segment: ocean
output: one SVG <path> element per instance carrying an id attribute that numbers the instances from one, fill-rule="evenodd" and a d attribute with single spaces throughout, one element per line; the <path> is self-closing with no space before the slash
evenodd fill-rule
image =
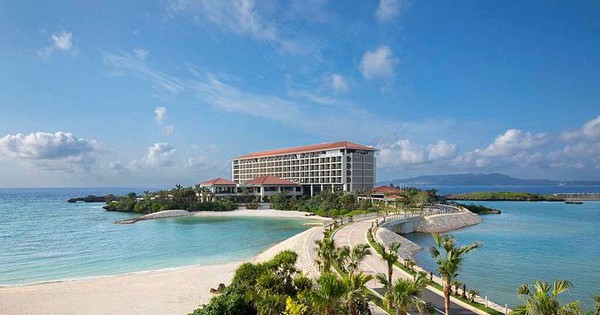
<path id="1" fill-rule="evenodd" d="M 309 228 L 302 219 L 222 217 L 189 217 L 142 221 L 134 224 L 121 225 L 113 224 L 117 220 L 136 216 L 130 213 L 108 212 L 101 208 L 102 203 L 66 203 L 67 198 L 92 194 L 100 195 L 109 193 L 124 194 L 130 191 L 140 192 L 144 189 L 110 188 L 64 188 L 58 189 L 0 189 L 0 285 L 12 285 L 78 278 L 102 276 L 199 264 L 211 264 L 247 260 L 271 246 Z"/>
<path id="2" fill-rule="evenodd" d="M 587 201 L 580 205 L 570 205 L 560 202 L 463 202 L 479 204 L 502 210 L 502 215 L 482 215 L 483 222 L 477 225 L 464 228 L 448 233 L 455 236 L 459 244 L 466 244 L 476 241 L 481 242 L 483 246 L 467 254 L 463 268 L 459 273 L 458 279 L 467 284 L 468 288 L 476 288 L 482 296 L 486 296 L 502 305 L 507 304 L 511 307 L 519 305 L 521 301 L 516 295 L 518 285 L 526 283 L 532 283 L 537 279 L 551 282 L 556 279 L 564 279 L 572 282 L 573 290 L 564 296 L 563 301 L 580 300 L 589 308 L 591 304 L 591 296 L 600 294 L 600 246 L 598 242 L 600 238 L 600 201 Z M 418 264 L 429 270 L 435 270 L 436 266 L 428 251 L 434 240 L 429 234 L 414 233 L 405 236 L 425 249 L 415 256 Z"/>
<path id="3" fill-rule="evenodd" d="M 67 198 L 92 194 L 140 192 L 154 188 L 59 188 L 53 189 L 0 189 L 0 285 L 14 285 L 38 282 L 101 276 L 198 264 L 216 264 L 225 262 L 247 260 L 270 246 L 306 229 L 304 220 L 293 219 L 192 217 L 144 221 L 129 225 L 115 225 L 114 221 L 135 216 L 130 213 L 107 212 L 97 203 L 66 203 Z M 484 246 L 468 255 L 459 279 L 499 303 L 514 306 L 520 303 L 515 291 L 519 284 L 532 282 L 536 279 L 568 279 L 575 285 L 573 291 L 566 296 L 566 300 L 579 299 L 589 304 L 590 296 L 600 292 L 600 247 L 597 242 L 600 237 L 600 202 L 586 202 L 581 205 L 568 205 L 558 202 L 477 202 L 503 211 L 502 215 L 487 215 L 481 224 L 452 232 L 461 244 L 476 241 L 482 242 Z M 438 188 L 441 193 L 500 190 L 527 191 L 538 193 L 571 192 L 600 192 L 600 188 L 580 187 L 579 189 L 547 186 L 507 187 L 442 186 Z M 426 250 L 415 257 L 419 263 L 432 270 L 435 266 Z M 430 235 L 410 234 L 409 238 L 427 248 L 432 242 Z"/>

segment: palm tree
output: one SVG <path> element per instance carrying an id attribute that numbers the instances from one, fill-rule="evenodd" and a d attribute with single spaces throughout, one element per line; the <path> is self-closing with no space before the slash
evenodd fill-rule
<path id="1" fill-rule="evenodd" d="M 526 284 L 519 286 L 517 290 L 518 294 L 524 298 L 525 304 L 518 306 L 510 314 L 519 315 L 574 315 L 579 314 L 579 302 L 577 301 L 571 302 L 561 306 L 558 300 L 558 296 L 568 291 L 572 288 L 572 284 L 568 281 L 564 280 L 555 280 L 552 286 L 547 282 L 536 280 L 533 286 L 533 288 Z"/>
<path id="2" fill-rule="evenodd" d="M 418 310 L 419 314 L 424 314 L 426 310 L 425 304 L 420 297 L 421 292 L 428 284 L 428 280 L 424 273 L 417 273 L 413 280 L 403 279 L 397 279 L 392 288 L 391 298 L 397 310 L 397 315 L 406 315 L 410 308 L 414 308 Z"/>
<path id="3" fill-rule="evenodd" d="M 343 309 L 343 298 L 347 291 L 346 285 L 335 275 L 329 272 L 324 272 L 317 280 L 318 288 L 313 291 L 311 300 L 317 311 L 321 314 L 333 315 L 336 310 Z"/>
<path id="4" fill-rule="evenodd" d="M 286 295 L 283 293 L 285 289 L 285 280 L 274 272 L 269 272 L 262 275 L 258 278 L 254 287 L 246 292 L 245 299 L 253 304 L 259 315 L 274 315 L 281 314 L 285 309 Z"/>
<path id="5" fill-rule="evenodd" d="M 476 242 L 468 245 L 458 247 L 454 238 L 447 235 L 443 237 L 434 232 L 433 236 L 436 246 L 432 246 L 430 249 L 431 256 L 436 260 L 437 265 L 437 269 L 443 280 L 443 290 L 445 301 L 445 309 L 446 315 L 450 315 L 450 293 L 453 279 L 458 276 L 458 272 L 464 260 L 464 255 L 474 249 L 480 246 L 480 244 Z M 443 254 L 439 251 L 443 249 L 445 253 Z"/>
<path id="6" fill-rule="evenodd" d="M 384 297 L 384 302 L 387 302 L 388 306 L 388 310 L 393 308 L 393 301 L 392 292 L 393 284 L 390 280 L 389 282 L 386 274 L 382 273 L 377 273 L 376 275 L 376 279 L 383 285 L 385 290 Z"/>
<path id="7" fill-rule="evenodd" d="M 343 271 L 347 273 L 352 274 L 359 268 L 360 264 L 365 258 L 366 256 L 371 255 L 370 246 L 366 244 L 359 244 L 351 247 L 345 246 L 338 249 L 337 254 L 337 260 L 338 264 Z"/>
<path id="8" fill-rule="evenodd" d="M 361 271 L 357 273 L 351 273 L 343 278 L 344 285 L 346 289 L 344 296 L 347 304 L 348 311 L 350 315 L 357 315 L 356 304 L 356 300 L 366 300 L 366 293 L 365 295 L 367 281 L 368 282 L 373 279 L 373 276 L 365 274 Z"/>
<path id="9" fill-rule="evenodd" d="M 401 245 L 400 243 L 394 242 L 390 244 L 389 249 L 386 250 L 384 246 L 382 247 L 382 251 L 381 255 L 384 261 L 385 260 L 386 261 L 388 269 L 387 270 L 388 279 L 387 279 L 389 283 L 392 283 L 393 266 L 396 261 L 398 261 L 398 256 L 397 252 Z"/>
<path id="10" fill-rule="evenodd" d="M 331 238 L 330 233 L 326 231 L 322 239 L 320 240 L 316 240 L 315 242 L 317 246 L 315 250 L 318 256 L 317 262 L 322 272 L 330 272 L 331 268 L 333 262 L 336 257 L 336 252 L 335 243 L 333 239 Z"/>

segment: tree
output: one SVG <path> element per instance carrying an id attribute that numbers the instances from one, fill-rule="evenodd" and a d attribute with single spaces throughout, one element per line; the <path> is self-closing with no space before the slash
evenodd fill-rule
<path id="1" fill-rule="evenodd" d="M 384 302 L 387 302 L 388 306 L 389 309 L 393 308 L 393 301 L 392 292 L 393 284 L 390 280 L 389 282 L 386 274 L 382 273 L 378 273 L 376 274 L 376 278 L 384 287 L 385 292 L 384 295 Z"/>
<path id="2" fill-rule="evenodd" d="M 418 310 L 419 314 L 424 314 L 426 310 L 425 304 L 420 297 L 421 290 L 425 288 L 428 284 L 428 281 L 424 273 L 419 273 L 412 279 L 397 279 L 392 288 L 391 298 L 397 310 L 397 315 L 406 315 L 410 308 L 412 307 Z"/>
<path id="3" fill-rule="evenodd" d="M 344 282 L 335 275 L 329 272 L 324 272 L 317 280 L 318 288 L 313 291 L 311 299 L 317 311 L 321 314 L 333 315 L 335 311 L 343 309 L 343 298 L 347 291 L 348 291 Z"/>
<path id="4" fill-rule="evenodd" d="M 338 249 L 338 253 L 337 257 L 339 267 L 345 272 L 352 274 L 357 270 L 360 264 L 365 258 L 366 256 L 371 255 L 370 246 L 366 244 L 359 244 L 352 247 L 345 246 Z"/>
<path id="5" fill-rule="evenodd" d="M 452 236 L 441 236 L 436 233 L 432 235 L 436 244 L 430 248 L 431 255 L 436 261 L 437 265 L 437 269 L 443 280 L 443 289 L 445 301 L 445 309 L 446 315 L 450 315 L 450 293 L 453 279 L 458 276 L 458 272 L 464 260 L 464 255 L 480 246 L 480 244 L 476 242 L 463 246 L 457 246 L 456 241 Z M 441 254 L 440 249 L 445 252 Z"/>
<path id="6" fill-rule="evenodd" d="M 393 265 L 397 262 L 399 257 L 397 253 L 398 249 L 400 248 L 401 244 L 396 242 L 394 242 L 390 244 L 389 249 L 386 249 L 383 245 L 381 255 L 384 261 L 385 260 L 387 264 L 387 271 L 388 279 L 387 279 L 389 283 L 392 283 L 393 267 Z"/>
<path id="7" fill-rule="evenodd" d="M 331 270 L 331 266 L 334 261 L 336 255 L 335 242 L 331 237 L 330 232 L 326 232 L 321 240 L 316 240 L 315 242 L 317 246 L 315 250 L 317 254 L 318 258 L 317 262 L 320 268 L 321 272 L 328 272 Z"/>
<path id="8" fill-rule="evenodd" d="M 346 289 L 344 296 L 347 304 L 348 312 L 351 315 L 356 315 L 357 313 L 356 307 L 357 301 L 366 301 L 366 294 L 365 294 L 367 282 L 373 279 L 373 276 L 365 274 L 361 271 L 357 273 L 351 273 L 347 275 L 343 278 L 344 285 Z"/>
<path id="9" fill-rule="evenodd" d="M 420 208 L 422 212 L 424 208 L 429 199 L 429 197 L 427 193 L 423 192 L 418 192 L 420 193 L 416 194 L 414 201 L 416 206 L 417 204 Z"/>
<path id="10" fill-rule="evenodd" d="M 519 315 L 574 315 L 579 314 L 579 305 L 578 301 L 571 302 L 561 306 L 558 300 L 558 296 L 568 291 L 572 288 L 572 284 L 568 281 L 564 280 L 555 280 L 552 286 L 547 282 L 536 280 L 532 288 L 526 284 L 519 286 L 517 290 L 518 294 L 523 297 L 525 304 L 518 306 L 510 314 Z"/>

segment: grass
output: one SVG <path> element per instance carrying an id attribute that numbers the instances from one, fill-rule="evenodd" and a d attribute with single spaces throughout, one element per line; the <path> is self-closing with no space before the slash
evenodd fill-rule
<path id="1" fill-rule="evenodd" d="M 475 302 L 471 303 L 469 299 L 456 295 L 452 296 L 480 310 L 492 315 L 503 315 L 505 314 L 494 309 L 489 307 L 485 307 L 485 305 L 481 303 Z M 367 233 L 367 238 L 370 246 L 376 250 L 380 255 L 382 251 L 382 245 L 375 241 L 371 228 Z M 396 262 L 395 265 L 407 273 L 414 277 L 416 274 L 416 272 L 411 270 L 399 262 Z M 442 286 L 435 282 L 430 281 L 430 285 L 440 291 L 444 291 L 443 290 Z"/>

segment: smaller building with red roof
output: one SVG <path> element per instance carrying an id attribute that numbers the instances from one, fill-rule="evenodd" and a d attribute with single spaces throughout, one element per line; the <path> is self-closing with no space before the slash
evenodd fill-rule
<path id="1" fill-rule="evenodd" d="M 296 183 L 288 180 L 282 179 L 272 175 L 264 175 L 248 181 L 242 184 L 238 184 L 232 181 L 222 178 L 217 178 L 202 182 L 199 185 L 205 189 L 209 196 L 206 197 L 207 200 L 214 200 L 232 198 L 236 201 L 243 202 L 254 200 L 264 201 L 268 197 L 284 192 L 289 196 L 302 196 L 302 188 Z"/>

